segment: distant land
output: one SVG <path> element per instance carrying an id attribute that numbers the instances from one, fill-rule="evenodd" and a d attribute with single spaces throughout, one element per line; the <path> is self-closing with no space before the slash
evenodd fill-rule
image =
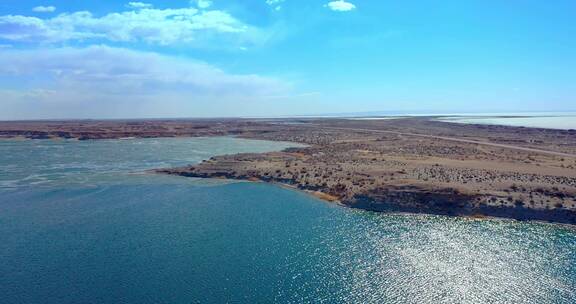
<path id="1" fill-rule="evenodd" d="M 308 146 L 270 153 L 226 155 L 214 157 L 201 163 L 179 168 L 158 168 L 157 173 L 206 178 L 222 178 L 279 183 L 308 192 L 321 198 L 350 207 L 381 212 L 403 212 L 482 217 L 486 216 L 576 224 L 576 130 L 567 130 L 517 127 L 483 124 L 466 124 L 441 121 L 435 115 L 386 119 L 305 118 L 249 119 L 221 119 L 33 121 L 0 122 L 0 138 L 57 139 L 75 139 L 84 140 L 144 137 L 231 136 L 256 139 L 297 142 Z"/>

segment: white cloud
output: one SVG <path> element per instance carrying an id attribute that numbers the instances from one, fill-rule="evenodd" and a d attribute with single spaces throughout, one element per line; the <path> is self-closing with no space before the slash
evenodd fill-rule
<path id="1" fill-rule="evenodd" d="M 189 3 L 191 3 L 191 5 L 196 5 L 198 8 L 203 9 L 210 8 L 208 7 L 212 6 L 212 1 L 208 0 L 193 0 Z"/>
<path id="2" fill-rule="evenodd" d="M 281 10 L 282 6 L 280 5 L 286 0 L 266 0 L 266 4 L 268 4 L 270 6 L 274 7 L 274 10 L 278 11 Z"/>
<path id="3" fill-rule="evenodd" d="M 52 6 L 37 6 L 33 8 L 32 11 L 42 13 L 47 13 L 56 11 L 56 7 Z"/>
<path id="4" fill-rule="evenodd" d="M 153 6 L 152 4 L 140 2 L 129 2 L 127 6 L 133 8 L 137 9 L 152 8 Z"/>
<path id="5" fill-rule="evenodd" d="M 236 75 L 227 73 L 215 67 L 203 62 L 185 58 L 162 55 L 155 53 L 103 46 L 93 46 L 85 48 L 61 48 L 41 50 L 11 50 L 1 51 L 0 66 L 0 75 L 22 76 L 41 75 L 47 79 L 53 79 L 56 84 L 68 84 L 79 88 L 86 87 L 91 90 L 96 86 L 101 85 L 109 89 L 116 88 L 123 92 L 143 92 L 160 91 L 166 88 L 188 91 L 205 92 L 236 93 L 240 92 L 250 95 L 271 89 L 275 90 L 282 86 L 279 81 L 255 75 Z"/>
<path id="6" fill-rule="evenodd" d="M 0 85 L 0 112 L 5 111 L 1 116 L 6 116 L 9 111 L 23 117 L 35 117 L 39 114 L 47 116 L 65 113 L 70 117 L 98 116 L 103 117 L 112 117 L 116 115 L 127 117 L 141 116 L 145 114 L 149 116 L 180 116 L 184 113 L 193 116 L 213 105 L 231 108 L 244 106 L 243 101 L 262 99 L 266 96 L 288 94 L 291 85 L 277 79 L 249 74 L 231 74 L 211 65 L 191 59 L 161 55 L 156 53 L 101 46 L 92 46 L 85 48 L 60 48 L 40 50 L 20 50 L 10 49 L 0 50 L 0 77 L 8 77 L 26 86 L 14 88 L 4 84 Z"/>
<path id="7" fill-rule="evenodd" d="M 226 12 L 218 10 L 201 10 L 190 7 L 177 9 L 155 9 L 145 8 L 129 11 L 108 14 L 101 17 L 95 17 L 92 13 L 85 11 L 61 14 L 55 17 L 46 19 L 34 17 L 17 15 L 8 15 L 0 16 L 0 38 L 8 40 L 39 43 L 49 43 L 69 41 L 82 41 L 91 40 L 95 41 L 134 42 L 141 41 L 149 43 L 165 45 L 178 44 L 185 44 L 193 46 L 201 46 L 219 38 L 227 38 L 229 42 L 244 43 L 255 42 L 259 37 L 259 30 L 242 22 Z M 227 44 L 219 40 L 219 45 Z"/>
<path id="8" fill-rule="evenodd" d="M 349 2 L 347 2 L 343 0 L 338 0 L 336 1 L 332 1 L 326 4 L 326 6 L 330 9 L 334 11 L 339 11 L 341 12 L 350 11 L 356 8 L 357 7 L 353 4 Z"/>

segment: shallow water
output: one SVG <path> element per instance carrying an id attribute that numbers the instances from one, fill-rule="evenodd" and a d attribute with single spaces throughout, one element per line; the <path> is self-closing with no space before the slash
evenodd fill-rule
<path id="1" fill-rule="evenodd" d="M 442 121 L 472 124 L 482 124 L 501 125 L 523 127 L 548 128 L 551 129 L 576 129 L 576 114 L 572 113 L 565 113 L 563 114 L 555 114 L 512 117 L 486 116 L 473 116 L 451 117 L 439 119 Z"/>
<path id="2" fill-rule="evenodd" d="M 343 208 L 319 200 L 299 192 L 260 183 L 210 181 L 142 173 L 146 169 L 182 165 L 224 153 L 279 150 L 290 144 L 225 138 L 195 139 L 142 139 L 122 141 L 0 141 L 0 298 L 3 303 L 265 303 L 576 303 L 576 229 L 554 225 L 494 220 L 477 220 L 417 215 L 387 215 Z"/>

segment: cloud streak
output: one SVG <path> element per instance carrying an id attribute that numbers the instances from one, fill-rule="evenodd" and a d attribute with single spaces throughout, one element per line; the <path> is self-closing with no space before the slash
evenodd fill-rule
<path id="1" fill-rule="evenodd" d="M 166 115 L 173 116 L 184 113 L 194 117 L 193 110 L 211 103 L 221 103 L 233 108 L 236 104 L 273 95 L 288 94 L 290 85 L 280 80 L 257 75 L 231 74 L 211 65 L 195 60 L 158 54 L 104 46 L 93 46 L 85 48 L 59 48 L 40 51 L 0 50 L 0 79 L 9 78 L 16 82 L 27 86 L 9 87 L 5 84 L 0 89 L 0 109 L 4 108 L 5 114 L 20 109 L 38 113 L 41 108 L 44 113 L 69 113 L 71 117 L 84 115 L 77 113 L 84 111 L 89 114 L 102 117 L 125 116 L 135 116 L 130 111 L 149 111 L 150 116 Z"/>
<path id="2" fill-rule="evenodd" d="M 33 12 L 43 13 L 47 13 L 56 11 L 56 7 L 52 6 L 37 6 L 32 9 Z"/>
<path id="3" fill-rule="evenodd" d="M 131 8 L 140 9 L 148 8 L 152 8 L 153 6 L 152 4 L 140 2 L 129 2 L 127 6 Z"/>
<path id="4" fill-rule="evenodd" d="M 218 10 L 206 10 L 207 1 L 201 1 L 198 8 L 155 9 L 143 2 L 133 2 L 129 4 L 134 10 L 112 13 L 99 17 L 87 11 L 61 14 L 52 18 L 40 18 L 31 16 L 15 15 L 8 15 L 0 16 L 0 39 L 18 42 L 37 43 L 56 43 L 70 41 L 84 42 L 89 41 L 102 42 L 106 41 L 132 43 L 139 42 L 161 45 L 172 45 L 183 44 L 193 46 L 202 46 L 216 40 L 223 40 L 231 44 L 235 43 L 239 44 L 255 42 L 258 38 L 258 29 L 244 23 L 226 12 Z"/>

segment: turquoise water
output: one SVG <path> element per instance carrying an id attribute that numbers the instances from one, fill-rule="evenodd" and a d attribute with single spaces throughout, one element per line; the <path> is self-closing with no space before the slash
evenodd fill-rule
<path id="1" fill-rule="evenodd" d="M 146 169 L 181 165 L 207 158 L 215 154 L 282 149 L 290 144 L 225 138 L 195 139 L 143 139 L 119 141 L 0 141 L 0 303 L 352 303 L 576 303 L 576 230 L 556 225 L 492 220 L 486 221 L 419 215 L 386 215 L 338 207 L 296 191 L 259 183 L 235 183 L 145 174 Z"/>

